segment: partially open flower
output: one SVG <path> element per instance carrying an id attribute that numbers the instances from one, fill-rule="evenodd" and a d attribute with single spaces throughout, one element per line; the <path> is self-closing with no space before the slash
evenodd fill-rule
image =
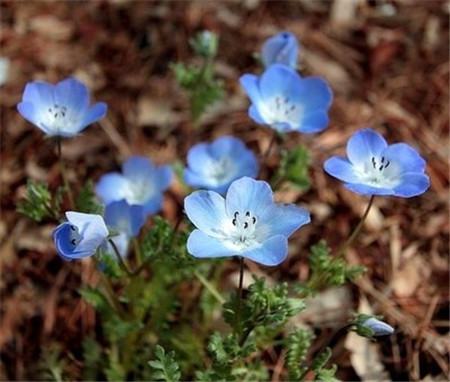
<path id="1" fill-rule="evenodd" d="M 264 66 L 268 67 L 273 64 L 283 64 L 294 69 L 296 69 L 299 46 L 297 39 L 291 32 L 280 32 L 266 40 L 262 48 L 261 56 Z"/>
<path id="2" fill-rule="evenodd" d="M 90 99 L 87 87 L 79 81 L 73 78 L 68 78 L 54 85 L 43 81 L 35 81 L 27 84 L 23 93 L 22 100 L 17 106 L 19 113 L 27 120 L 33 124 L 49 136 L 71 137 L 76 135 L 89 125 L 101 119 L 106 115 L 107 105 L 101 102 L 90 106 Z"/>
<path id="3" fill-rule="evenodd" d="M 94 255 L 99 247 L 104 243 L 108 236 L 108 230 L 103 219 L 100 215 L 75 212 L 70 211 L 65 214 L 68 221 L 61 224 L 53 231 L 53 239 L 58 253 L 63 259 L 68 260 L 78 259 Z"/>

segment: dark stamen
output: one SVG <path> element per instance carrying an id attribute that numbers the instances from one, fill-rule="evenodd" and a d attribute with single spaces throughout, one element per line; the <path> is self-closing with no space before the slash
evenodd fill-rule
<path id="1" fill-rule="evenodd" d="M 234 214 L 234 218 L 236 219 L 239 214 L 240 213 L 236 211 Z"/>
<path id="2" fill-rule="evenodd" d="M 381 163 L 383 164 L 385 159 L 384 156 L 381 158 Z"/>
<path id="3" fill-rule="evenodd" d="M 248 227 L 248 222 L 245 222 L 244 225 L 244 229 L 247 229 Z"/>
<path id="4" fill-rule="evenodd" d="M 252 219 L 253 224 L 257 223 L 256 222 L 256 218 L 254 216 Z"/>
<path id="5" fill-rule="evenodd" d="M 70 226 L 71 230 L 76 231 L 76 230 L 75 226 L 72 225 Z"/>
<path id="6" fill-rule="evenodd" d="M 390 162 L 391 161 L 387 161 L 386 166 L 385 164 L 385 169 L 389 166 Z"/>
<path id="7" fill-rule="evenodd" d="M 376 164 L 375 159 L 373 156 L 371 159 L 373 167 L 374 168 L 376 168 Z"/>
<path id="8" fill-rule="evenodd" d="M 74 245 L 76 245 L 76 240 L 74 239 L 71 240 L 72 245 L 76 246 Z"/>
<path id="9" fill-rule="evenodd" d="M 233 225 L 236 226 L 236 219 L 233 219 L 232 222 Z"/>
<path id="10" fill-rule="evenodd" d="M 250 212 L 248 210 L 246 213 L 247 218 L 249 215 L 250 217 Z"/>

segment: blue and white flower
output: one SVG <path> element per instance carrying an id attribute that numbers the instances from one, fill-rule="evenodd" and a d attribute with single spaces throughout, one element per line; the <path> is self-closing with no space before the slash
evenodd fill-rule
<path id="1" fill-rule="evenodd" d="M 332 176 L 344 182 L 345 187 L 354 192 L 365 195 L 390 195 L 408 198 L 422 194 L 429 188 L 430 182 L 428 177 L 425 173 L 426 163 L 414 148 L 404 143 L 388 145 L 384 138 L 372 129 L 362 129 L 354 134 L 347 143 L 347 158 L 337 157 L 331 157 L 324 164 L 325 171 Z"/>
<path id="2" fill-rule="evenodd" d="M 295 131 L 305 133 L 316 133 L 325 129 L 329 122 L 328 111 L 332 102 L 332 93 L 330 88 L 324 80 L 318 77 L 309 77 L 303 78 L 294 70 L 284 65 L 274 63 L 260 77 L 250 74 L 245 74 L 240 78 L 240 82 L 252 103 L 249 109 L 249 116 L 258 124 L 267 125 L 280 132 L 286 132 Z"/>
<path id="3" fill-rule="evenodd" d="M 306 210 L 291 204 L 278 204 L 274 202 L 272 191 L 268 183 L 245 177 L 233 182 L 229 188 L 225 199 L 215 191 L 197 191 L 185 198 L 184 206 L 187 216 L 197 229 L 190 234 L 187 244 L 188 252 L 196 258 L 211 258 L 233 256 L 240 256 L 268 266 L 278 265 L 286 259 L 288 252 L 288 237 L 302 226 L 310 222 L 310 215 Z"/>
<path id="4" fill-rule="evenodd" d="M 259 166 L 256 158 L 252 151 L 248 149 L 242 141 L 233 137 L 225 136 L 217 139 L 210 144 L 206 143 L 200 143 L 194 146 L 189 150 L 187 160 L 188 166 L 185 170 L 184 175 L 184 179 L 187 184 L 195 188 L 202 188 L 224 194 L 233 181 L 244 176 L 256 177 L 259 170 Z"/>
<path id="5" fill-rule="evenodd" d="M 390 335 L 394 332 L 394 328 L 388 324 L 374 317 L 370 317 L 365 321 L 360 324 L 362 327 L 367 328 L 371 331 L 371 335 L 374 336 L 379 336 Z"/>
<path id="6" fill-rule="evenodd" d="M 19 112 L 25 119 L 33 124 L 49 136 L 70 137 L 75 136 L 89 125 L 101 119 L 106 115 L 107 109 L 107 104 L 100 102 L 91 106 L 90 101 L 89 92 L 86 86 L 82 83 L 74 78 L 68 78 L 54 85 L 43 81 L 35 81 L 27 84 L 22 97 L 22 101 L 17 106 Z"/>
<path id="7" fill-rule="evenodd" d="M 130 239 L 137 236 L 145 222 L 145 218 L 143 206 L 139 205 L 131 205 L 125 200 L 110 202 L 106 207 L 104 214 L 105 222 L 108 227 L 114 234 L 111 238 L 118 250 L 120 255 L 123 257 L 127 257 Z M 106 243 L 104 248 L 107 253 L 112 253 L 113 249 L 110 243 Z"/>
<path id="8" fill-rule="evenodd" d="M 109 233 L 102 216 L 94 214 L 88 214 L 71 211 L 65 213 L 67 221 L 59 225 L 53 232 L 53 238 L 57 252 L 64 260 L 70 260 L 88 257 L 94 255 L 99 247 L 106 241 Z"/>
<path id="9" fill-rule="evenodd" d="M 291 32 L 281 32 L 267 39 L 263 45 L 261 53 L 261 58 L 265 67 L 275 64 L 283 64 L 292 68 L 295 69 L 297 65 L 297 61 L 299 46 L 297 39 Z"/>
<path id="10" fill-rule="evenodd" d="M 163 200 L 163 192 L 169 187 L 172 180 L 172 171 L 170 166 L 157 166 L 153 164 L 151 160 L 145 157 L 133 156 L 123 163 L 122 168 L 122 173 L 114 172 L 103 175 L 96 186 L 95 190 L 97 195 L 106 206 L 112 202 L 124 199 L 131 205 L 139 205 L 143 206 L 145 216 L 156 213 L 161 209 Z"/>

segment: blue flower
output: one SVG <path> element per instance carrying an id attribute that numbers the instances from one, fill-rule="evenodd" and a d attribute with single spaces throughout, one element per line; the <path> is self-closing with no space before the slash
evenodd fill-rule
<path id="1" fill-rule="evenodd" d="M 365 321 L 361 323 L 361 326 L 370 329 L 372 332 L 372 336 L 380 336 L 389 335 L 393 333 L 394 331 L 393 327 L 392 327 L 388 324 L 374 317 L 370 317 Z"/>
<path id="2" fill-rule="evenodd" d="M 240 82 L 250 99 L 252 103 L 249 109 L 249 116 L 257 123 L 270 126 L 280 132 L 298 131 L 304 133 L 316 133 L 326 128 L 329 122 L 328 113 L 332 100 L 332 91 L 323 79 L 316 77 L 303 78 L 294 70 L 284 65 L 274 63 L 260 77 L 250 74 L 245 74 L 240 78 Z"/>
<path id="3" fill-rule="evenodd" d="M 118 249 L 121 256 L 126 257 L 128 249 L 130 238 L 137 236 L 145 221 L 143 206 L 139 205 L 129 205 L 126 200 L 121 200 L 119 201 L 111 202 L 106 206 L 104 216 L 106 225 L 117 235 L 112 236 L 111 239 Z M 108 253 L 112 253 L 113 249 L 110 243 L 105 243 L 104 250 Z"/>
<path id="4" fill-rule="evenodd" d="M 194 146 L 189 150 L 187 159 L 188 165 L 184 173 L 184 179 L 187 184 L 196 188 L 203 188 L 224 194 L 233 181 L 244 176 L 256 177 L 258 173 L 259 167 L 257 160 L 252 151 L 248 149 L 242 141 L 233 137 L 224 136 L 217 139 L 210 144 L 204 143 L 200 143 Z"/>
<path id="5" fill-rule="evenodd" d="M 107 107 L 106 103 L 97 103 L 91 106 L 87 87 L 79 81 L 73 78 L 68 78 L 54 85 L 43 81 L 35 81 L 27 84 L 22 97 L 22 101 L 17 106 L 19 113 L 27 120 L 50 136 L 71 137 L 76 135 L 89 125 L 101 119 L 106 115 Z"/>
<path id="6" fill-rule="evenodd" d="M 391 195 L 408 198 L 422 194 L 429 188 L 430 182 L 428 177 L 425 173 L 426 162 L 412 147 L 404 143 L 388 145 L 382 136 L 371 129 L 362 129 L 354 134 L 347 143 L 347 155 L 348 159 L 335 156 L 328 159 L 324 164 L 324 168 L 327 173 L 345 183 L 346 188 L 354 192 L 365 195 Z"/>
<path id="7" fill-rule="evenodd" d="M 108 236 L 108 230 L 103 219 L 100 215 L 75 212 L 70 211 L 65 214 L 68 221 L 61 224 L 53 231 L 53 238 L 57 252 L 64 260 L 69 260 L 78 259 L 94 255 L 99 247 L 104 243 Z"/>
<path id="8" fill-rule="evenodd" d="M 161 208 L 163 200 L 163 193 L 170 185 L 172 178 L 172 171 L 170 166 L 155 166 L 147 157 L 132 156 L 122 166 L 122 173 L 113 172 L 102 176 L 95 189 L 96 193 L 106 206 L 111 202 L 124 199 L 131 205 L 139 205 L 143 206 L 145 216 L 158 212 Z"/>
<path id="9" fill-rule="evenodd" d="M 296 69 L 299 46 L 297 39 L 292 33 L 286 32 L 281 32 L 267 39 L 263 45 L 261 55 L 262 60 L 265 67 L 268 67 L 273 64 L 283 64 L 294 69 Z"/>
<path id="10" fill-rule="evenodd" d="M 288 237 L 301 226 L 310 222 L 310 217 L 307 211 L 294 205 L 276 204 L 273 200 L 273 193 L 268 183 L 244 177 L 233 182 L 229 188 L 225 199 L 215 191 L 197 191 L 185 198 L 184 206 L 187 216 L 197 228 L 190 235 L 187 242 L 188 252 L 196 258 L 209 258 L 233 256 L 239 256 L 247 258 L 264 265 L 274 266 L 279 264 L 286 259 L 288 251 Z"/>

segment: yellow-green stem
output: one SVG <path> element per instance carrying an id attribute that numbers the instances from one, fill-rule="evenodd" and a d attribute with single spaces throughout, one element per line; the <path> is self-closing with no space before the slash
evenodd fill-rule
<path id="1" fill-rule="evenodd" d="M 72 208 L 73 210 L 75 206 L 73 194 L 68 181 L 67 177 L 65 164 L 62 155 L 61 139 L 62 138 L 58 137 L 56 143 L 57 141 L 57 151 L 60 170 L 61 175 L 63 182 L 64 189 L 67 194 L 69 201 L 71 210 Z"/>
<path id="2" fill-rule="evenodd" d="M 224 304 L 225 300 L 217 289 L 202 275 L 196 270 L 194 273 L 196 277 L 201 283 L 216 299 L 220 304 Z"/>

